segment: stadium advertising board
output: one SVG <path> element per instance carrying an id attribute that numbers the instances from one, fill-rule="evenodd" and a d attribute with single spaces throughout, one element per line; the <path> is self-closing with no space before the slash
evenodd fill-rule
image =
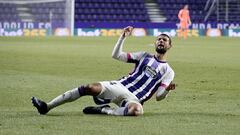
<path id="1" fill-rule="evenodd" d="M 23 36 L 23 30 L 21 29 L 6 29 L 0 28 L 0 36 Z"/>
<path id="2" fill-rule="evenodd" d="M 75 29 L 74 35 L 75 34 L 77 36 L 120 36 L 122 29 L 103 29 L 85 28 L 78 28 L 80 29 Z M 162 33 L 164 33 L 170 35 L 170 36 L 174 37 L 179 35 L 179 31 L 175 29 L 149 29 L 139 28 L 135 28 L 132 33 L 132 36 L 140 37 L 143 36 L 156 36 Z M 189 30 L 188 35 L 191 36 L 196 37 L 200 36 L 204 36 L 205 31 L 203 30 L 197 30 L 193 29 L 195 30 Z"/>
<path id="3" fill-rule="evenodd" d="M 231 29 L 219 30 L 218 28 L 218 32 L 215 32 L 215 34 L 219 35 L 217 36 L 222 36 L 235 37 L 240 37 L 240 29 Z M 217 34 L 219 33 L 222 35 Z M 208 33 L 207 36 L 209 36 Z"/>
<path id="4" fill-rule="evenodd" d="M 240 37 L 240 29 L 225 29 L 223 30 L 214 28 L 212 29 L 189 29 L 188 32 L 188 36 L 191 37 L 197 37 L 201 36 L 216 37 L 224 36 L 235 37 Z M 101 28 L 97 29 L 93 28 L 78 28 L 80 29 L 75 29 L 74 34 L 76 36 L 120 36 L 122 29 L 105 29 Z M 156 36 L 163 33 L 167 34 L 172 37 L 180 36 L 180 32 L 179 29 L 160 29 L 154 28 L 156 29 L 135 28 L 132 33 L 132 36 L 140 37 L 143 36 Z"/>
<path id="5" fill-rule="evenodd" d="M 0 36 L 46 36 L 51 35 L 51 31 L 46 29 L 1 29 L 0 27 Z"/>
<path id="6" fill-rule="evenodd" d="M 180 36 L 180 31 L 177 29 L 148 29 L 148 35 L 152 36 L 156 36 L 163 33 L 166 34 L 167 34 L 172 37 L 179 36 Z M 188 36 L 190 37 L 194 37 L 205 36 L 205 30 L 197 29 L 189 29 L 188 32 Z"/>
<path id="7" fill-rule="evenodd" d="M 222 30 L 227 29 L 238 29 L 240 28 L 240 24 L 238 23 L 191 23 L 193 24 L 188 27 L 191 29 L 199 29 L 203 30 L 212 29 L 218 29 Z M 180 26 L 179 23 L 176 24 L 177 28 L 181 27 Z"/>
<path id="8" fill-rule="evenodd" d="M 231 37 L 240 37 L 240 29 L 229 29 L 228 31 L 227 29 L 228 36 Z"/>
<path id="9" fill-rule="evenodd" d="M 54 36 L 70 36 L 71 34 L 70 30 L 67 28 L 56 28 L 54 31 Z"/>
<path id="10" fill-rule="evenodd" d="M 46 36 L 51 35 L 51 24 L 49 23 L 37 22 L 39 23 L 27 22 L 0 22 L 0 36 Z"/>
<path id="11" fill-rule="evenodd" d="M 207 29 L 206 32 L 206 36 L 211 37 L 218 37 L 222 36 L 222 32 L 223 34 L 222 30 L 218 29 Z"/>
<path id="12" fill-rule="evenodd" d="M 32 22 L 0 22 L 0 28 L 5 29 L 50 29 L 52 27 L 51 23 L 39 22 L 34 22 L 36 23 Z"/>
<path id="13" fill-rule="evenodd" d="M 85 28 L 83 29 L 79 28 L 81 29 L 75 29 L 74 34 L 74 35 L 81 36 L 100 36 L 101 32 L 100 33 L 100 29 Z"/>
<path id="14" fill-rule="evenodd" d="M 148 35 L 155 36 L 157 36 L 163 33 L 168 35 L 172 37 L 176 36 L 177 34 L 176 30 L 174 29 L 148 29 Z"/>
<path id="15" fill-rule="evenodd" d="M 80 29 L 75 29 L 74 35 L 79 36 L 120 36 L 122 32 L 122 29 L 107 29 L 101 28 L 103 29 L 86 28 L 78 28 Z M 135 36 L 145 36 L 147 35 L 147 31 L 145 29 L 141 28 L 137 28 L 133 30 L 132 35 Z"/>
<path id="16" fill-rule="evenodd" d="M 179 36 L 179 24 L 177 23 L 96 23 L 92 22 L 90 23 L 76 23 L 75 25 L 76 29 L 74 35 L 81 36 L 115 36 L 119 35 L 119 31 L 122 31 L 118 29 L 120 29 L 126 26 L 130 25 L 134 27 L 139 29 L 136 35 L 133 31 L 133 36 L 145 36 L 143 35 L 151 36 L 155 36 L 161 33 L 165 33 L 168 34 L 173 37 L 175 36 Z M 240 29 L 240 23 L 194 23 L 189 27 L 188 36 L 193 37 L 203 36 L 216 37 L 223 36 L 238 37 L 240 32 L 236 29 Z M 105 28 L 105 30 L 103 29 L 101 28 Z"/>
<path id="17" fill-rule="evenodd" d="M 49 30 L 45 29 L 23 29 L 23 36 L 45 36 L 50 35 L 51 32 Z"/>
<path id="18" fill-rule="evenodd" d="M 0 22 L 0 36 L 48 36 L 52 35 L 59 36 L 70 36 L 71 34 L 69 29 L 64 27 L 63 28 L 63 24 L 59 23 L 39 22 Z"/>

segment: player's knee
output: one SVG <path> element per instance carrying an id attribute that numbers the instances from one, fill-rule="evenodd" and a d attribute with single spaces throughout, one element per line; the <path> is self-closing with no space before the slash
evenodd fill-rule
<path id="1" fill-rule="evenodd" d="M 85 86 L 86 91 L 90 92 L 97 91 L 95 90 L 99 87 L 95 85 L 97 84 L 88 84 L 86 85 Z"/>
<path id="2" fill-rule="evenodd" d="M 90 91 L 95 87 L 91 84 L 88 84 L 83 86 L 86 91 Z"/>
<path id="3" fill-rule="evenodd" d="M 85 91 L 87 95 L 91 95 L 95 96 L 99 94 L 101 92 L 101 88 L 102 90 L 101 84 L 97 83 L 92 83 L 94 84 L 88 84 L 84 86 Z"/>
<path id="4" fill-rule="evenodd" d="M 128 115 L 133 116 L 138 116 L 143 115 L 143 108 L 141 104 L 134 103 L 130 103 L 128 106 Z"/>

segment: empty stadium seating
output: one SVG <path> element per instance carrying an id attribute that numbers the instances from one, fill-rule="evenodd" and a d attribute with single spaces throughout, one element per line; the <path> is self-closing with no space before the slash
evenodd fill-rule
<path id="1" fill-rule="evenodd" d="M 64 20 L 64 16 L 61 14 L 64 14 L 65 10 L 65 4 L 64 2 L 60 2 L 58 3 L 41 3 L 23 4 L 18 4 L 4 3 L 0 3 L 0 21 L 4 22 L 5 21 L 21 21 L 25 18 L 24 17 L 32 20 L 36 22 L 49 22 L 50 18 L 54 21 L 59 22 L 57 21 L 62 21 Z M 22 18 L 20 14 L 28 14 L 23 17 Z M 50 11 L 53 14 L 51 15 L 50 16 Z"/>
<path id="2" fill-rule="evenodd" d="M 76 0 L 75 3 L 75 22 L 148 22 L 149 20 L 148 15 L 145 8 L 143 0 Z"/>
<path id="3" fill-rule="evenodd" d="M 59 2 L 57 3 L 37 3 L 29 4 L 27 5 L 31 12 L 34 16 L 34 20 L 38 22 L 49 22 L 50 20 L 56 22 L 62 22 L 64 21 L 64 17 L 65 16 L 61 15 L 65 13 L 65 3 L 63 2 Z"/>
<path id="4" fill-rule="evenodd" d="M 19 19 L 18 15 L 17 14 L 16 8 L 14 4 L 2 3 L 0 3 L 0 20 L 3 21 L 18 21 Z"/>

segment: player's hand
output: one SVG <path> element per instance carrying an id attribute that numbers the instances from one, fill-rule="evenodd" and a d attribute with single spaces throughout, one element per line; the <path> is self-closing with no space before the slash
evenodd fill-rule
<path id="1" fill-rule="evenodd" d="M 123 35 L 124 37 L 129 36 L 130 36 L 133 29 L 133 27 L 132 26 L 128 26 L 124 28 L 123 31 Z"/>
<path id="2" fill-rule="evenodd" d="M 167 91 L 174 90 L 175 90 L 175 89 L 177 85 L 177 84 L 171 82 L 167 88 L 166 89 Z"/>

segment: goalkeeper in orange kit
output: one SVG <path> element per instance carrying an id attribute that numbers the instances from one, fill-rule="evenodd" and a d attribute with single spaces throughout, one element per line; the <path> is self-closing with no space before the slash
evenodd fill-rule
<path id="1" fill-rule="evenodd" d="M 190 15 L 189 14 L 188 5 L 185 5 L 184 8 L 179 11 L 178 16 L 178 17 L 180 21 L 180 25 L 179 36 L 181 37 L 183 36 L 185 40 L 187 38 L 188 30 L 188 26 L 191 25 Z"/>

